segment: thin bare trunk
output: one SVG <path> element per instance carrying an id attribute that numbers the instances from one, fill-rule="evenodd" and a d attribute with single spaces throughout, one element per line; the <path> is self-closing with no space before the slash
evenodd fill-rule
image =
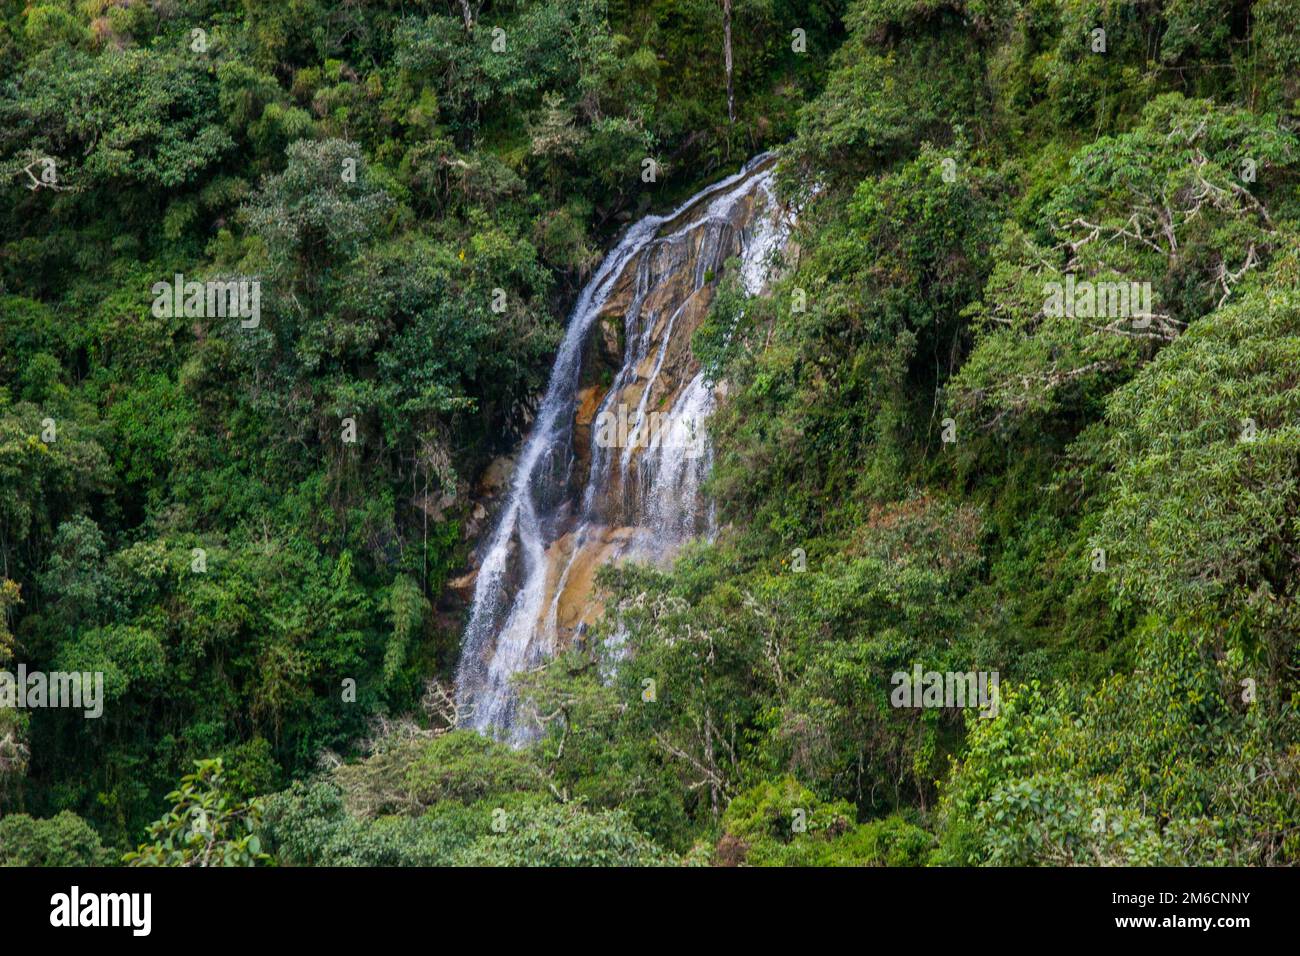
<path id="1" fill-rule="evenodd" d="M 716 821 L 720 811 L 719 803 L 718 775 L 713 753 L 712 724 L 707 706 L 705 710 L 704 745 L 704 755 L 708 763 L 710 778 L 710 793 L 712 814 Z"/>
<path id="2" fill-rule="evenodd" d="M 728 118 L 731 123 L 735 122 L 734 106 L 733 65 L 731 29 L 732 11 L 732 0 L 723 0 L 724 57 L 724 62 L 726 78 Z"/>

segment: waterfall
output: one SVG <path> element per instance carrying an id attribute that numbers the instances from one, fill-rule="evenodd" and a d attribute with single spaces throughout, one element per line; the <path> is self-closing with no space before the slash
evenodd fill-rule
<path id="1" fill-rule="evenodd" d="M 742 285 L 753 295 L 764 287 L 773 253 L 783 246 L 790 227 L 772 193 L 772 157 L 766 154 L 753 159 L 740 172 L 710 186 L 667 215 L 651 215 L 633 224 L 602 262 L 577 299 L 532 428 L 518 456 L 510 487 L 482 555 L 456 677 L 456 693 L 463 724 L 517 744 L 527 741 L 537 729 L 515 718 L 518 702 L 510 678 L 552 656 L 567 637 L 583 631 L 598 611 L 589 598 L 596 567 L 617 560 L 667 561 L 689 538 L 713 534 L 713 511 L 700 492 L 712 460 L 704 425 L 716 400 L 689 352 L 689 338 L 705 311 L 726 260 L 739 256 Z M 577 427 L 584 359 L 597 320 L 616 321 L 622 306 L 623 362 L 597 405 L 588 437 Z"/>

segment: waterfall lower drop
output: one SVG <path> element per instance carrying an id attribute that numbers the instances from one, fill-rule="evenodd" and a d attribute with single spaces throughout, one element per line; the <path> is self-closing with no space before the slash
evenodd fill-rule
<path id="1" fill-rule="evenodd" d="M 772 193 L 772 157 L 763 154 L 738 173 L 707 188 L 668 215 L 647 217 L 631 226 L 579 294 L 533 426 L 518 457 L 508 494 L 482 555 L 456 677 L 456 693 L 463 724 L 519 745 L 533 737 L 537 727 L 517 718 L 518 700 L 510 678 L 552 656 L 567 638 L 585 629 L 600 612 L 591 593 L 596 568 L 621 559 L 666 563 L 689 538 L 713 535 L 713 512 L 700 491 L 712 460 L 704 426 L 716 399 L 689 351 L 690 334 L 703 318 L 726 260 L 739 257 L 741 282 L 751 295 L 763 290 L 774 254 L 784 246 L 790 227 Z M 609 383 L 582 386 L 593 326 L 621 320 L 623 333 L 621 364 Z"/>

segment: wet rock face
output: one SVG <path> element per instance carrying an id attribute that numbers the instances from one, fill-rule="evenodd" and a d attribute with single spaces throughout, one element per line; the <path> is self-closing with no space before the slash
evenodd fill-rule
<path id="1" fill-rule="evenodd" d="M 598 377 L 609 365 L 594 366 L 593 382 L 579 393 L 579 406 L 574 420 L 576 445 L 581 448 L 582 484 L 589 479 L 593 423 L 600 412 L 610 413 L 615 422 L 626 417 L 629 431 L 638 419 L 645 419 L 645 428 L 650 430 L 650 414 L 665 415 L 700 369 L 689 346 L 693 335 L 707 315 L 724 261 L 739 252 L 739 230 L 728 225 L 705 249 L 701 234 L 692 233 L 675 246 L 660 247 L 647 254 L 654 260 L 644 265 L 639 259 L 628 265 L 599 325 L 603 329 L 618 318 L 628 323 L 620 337 L 624 340 L 615 375 L 603 381 Z M 634 522 L 638 516 L 632 503 L 639 462 L 645 449 L 631 436 L 615 436 L 616 447 L 632 444 L 630 457 L 612 456 L 611 468 L 591 504 L 610 521 Z M 651 288 L 637 297 L 637 275 Z M 642 440 L 654 440 L 653 433 Z"/>
<path id="2" fill-rule="evenodd" d="M 556 645 L 563 648 L 581 628 L 595 622 L 603 611 L 593 587 L 597 569 L 640 549 L 639 556 L 666 561 L 680 540 L 652 550 L 642 549 L 653 515 L 647 504 L 641 465 L 652 441 L 672 441 L 663 426 L 700 369 L 689 344 L 707 315 L 726 261 L 742 253 L 744 232 L 755 211 L 755 197 L 750 194 L 733 205 L 723 216 L 692 229 L 689 215 L 663 227 L 662 234 L 688 229 L 678 240 L 652 246 L 625 266 L 594 328 L 586 354 L 573 422 L 575 462 L 573 488 L 587 488 L 586 509 L 590 521 L 583 534 L 565 532 L 547 550 L 549 604 L 555 604 Z M 613 448 L 596 447 L 598 473 L 592 475 L 594 425 L 601 412 L 617 423 L 625 418 L 632 433 L 640 420 L 647 435 L 616 436 Z M 707 520 L 690 521 L 692 532 L 708 533 Z M 682 502 L 684 511 L 698 503 Z"/>
<path id="3" fill-rule="evenodd" d="M 490 515 L 494 513 L 503 497 L 508 492 L 515 463 L 514 456 L 499 456 L 491 461 L 473 485 L 469 505 L 462 523 L 462 539 L 466 541 L 478 541 L 485 531 Z M 438 610 L 452 620 L 470 606 L 473 598 L 479 555 L 472 551 L 469 558 L 470 568 L 464 573 L 448 580 L 438 603 Z M 439 511 L 453 503 L 455 499 L 450 494 L 438 502 Z"/>
<path id="4" fill-rule="evenodd" d="M 575 465 L 570 483 L 571 491 L 580 492 L 589 474 L 592 426 L 599 409 L 623 363 L 623 313 L 606 310 L 598 319 L 591 335 L 584 359 L 573 419 L 573 449 Z"/>
<path id="5" fill-rule="evenodd" d="M 491 461 L 480 476 L 473 489 L 472 504 L 464 521 L 463 536 L 464 540 L 473 540 L 478 538 L 484 529 L 484 524 L 489 515 L 508 491 L 515 460 L 513 456 L 499 456 Z"/>
<path id="6" fill-rule="evenodd" d="M 718 392 L 706 386 L 689 343 L 707 315 L 726 262 L 736 257 L 748 291 L 761 292 L 769 256 L 783 244 L 789 227 L 772 197 L 770 163 L 760 164 L 700 194 L 670 218 L 649 217 L 634 225 L 581 293 L 534 428 L 524 446 L 496 533 L 486 544 L 481 570 L 473 580 L 474 603 L 457 678 L 459 700 L 472 711 L 468 724 L 519 742 L 532 731 L 526 721 L 518 721 L 510 676 L 554 653 L 601 618 L 593 581 L 600 566 L 628 559 L 667 563 L 690 537 L 712 534 L 712 511 L 700 490 L 712 460 L 705 426 Z"/>

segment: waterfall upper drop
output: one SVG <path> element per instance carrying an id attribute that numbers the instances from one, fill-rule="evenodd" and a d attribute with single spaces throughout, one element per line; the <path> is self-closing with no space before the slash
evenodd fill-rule
<path id="1" fill-rule="evenodd" d="M 689 538 L 713 534 L 713 512 L 700 491 L 712 460 L 704 424 L 716 401 L 690 350 L 691 335 L 705 316 L 727 259 L 739 258 L 741 282 L 751 295 L 764 290 L 774 254 L 784 247 L 790 224 L 772 193 L 773 158 L 766 154 L 751 161 L 740 172 L 705 189 L 670 214 L 649 216 L 632 225 L 580 292 L 533 425 L 517 460 L 508 493 L 482 555 L 456 677 L 457 700 L 464 724 L 517 743 L 527 740 L 535 729 L 516 719 L 517 699 L 510 678 L 542 662 L 595 619 L 601 611 L 593 596 L 593 578 L 600 565 L 627 559 L 666 563 Z"/>

